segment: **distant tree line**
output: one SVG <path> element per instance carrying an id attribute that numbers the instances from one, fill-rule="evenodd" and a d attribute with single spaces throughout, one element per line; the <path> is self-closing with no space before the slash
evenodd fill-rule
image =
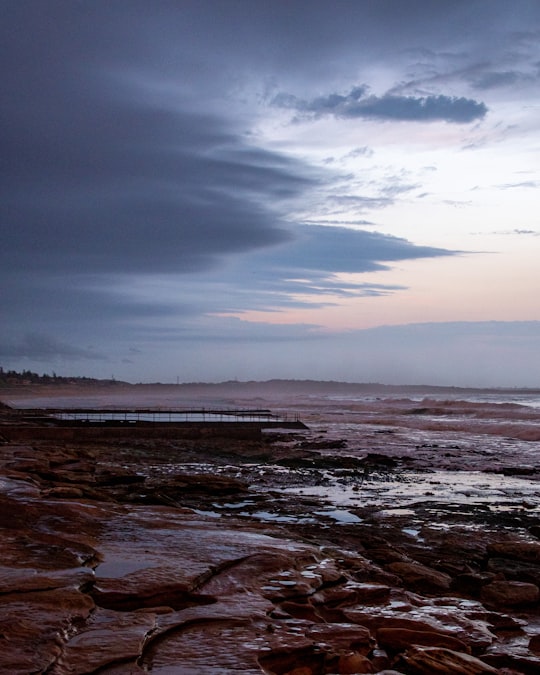
<path id="1" fill-rule="evenodd" d="M 95 384 L 118 384 L 119 382 L 114 379 L 104 380 L 86 377 L 69 377 L 59 376 L 53 371 L 52 375 L 46 374 L 39 374 L 28 370 L 24 370 L 20 372 L 13 370 L 5 370 L 0 365 L 0 386 L 13 386 L 31 384 L 63 385 L 68 384 L 88 385 Z"/>

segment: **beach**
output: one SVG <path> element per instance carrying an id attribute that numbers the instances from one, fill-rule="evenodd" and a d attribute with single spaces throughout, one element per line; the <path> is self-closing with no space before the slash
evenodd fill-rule
<path id="1" fill-rule="evenodd" d="M 61 443 L 39 440 L 22 444 L 3 439 L 1 468 L 2 528 L 5 555 L 0 620 L 7 647 L 0 659 L 2 673 L 119 673 L 371 673 L 535 673 L 540 669 L 540 459 L 540 392 L 533 390 L 475 390 L 281 381 L 269 382 L 87 388 L 15 388 L 0 394 L 0 401 L 15 408 L 71 407 L 183 409 L 188 408 L 268 409 L 283 419 L 300 419 L 308 429 L 266 429 L 260 439 L 244 440 L 218 436 L 195 439 L 146 439 Z"/>

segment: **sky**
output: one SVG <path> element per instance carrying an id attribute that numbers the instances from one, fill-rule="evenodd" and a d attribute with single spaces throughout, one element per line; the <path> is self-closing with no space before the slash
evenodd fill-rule
<path id="1" fill-rule="evenodd" d="M 0 0 L 0 64 L 1 68 L 0 366 L 10 369 L 145 382 L 305 379 L 485 387 L 540 387 L 540 3 L 536 0 L 287 0 Z"/>

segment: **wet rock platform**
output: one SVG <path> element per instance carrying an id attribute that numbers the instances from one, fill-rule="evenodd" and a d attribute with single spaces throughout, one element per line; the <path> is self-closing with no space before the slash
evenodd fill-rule
<path id="1" fill-rule="evenodd" d="M 256 673 L 302 675 L 353 673 L 419 674 L 446 673 L 540 673 L 540 547 L 537 511 L 526 506 L 499 511 L 481 500 L 441 503 L 427 469 L 385 452 L 349 453 L 350 440 L 307 432 L 268 435 L 260 440 L 151 440 L 69 444 L 45 441 L 0 444 L 0 641 L 0 672 L 8 674 L 197 674 Z M 414 495 L 405 503 L 392 497 L 421 475 L 425 480 L 423 500 Z"/>

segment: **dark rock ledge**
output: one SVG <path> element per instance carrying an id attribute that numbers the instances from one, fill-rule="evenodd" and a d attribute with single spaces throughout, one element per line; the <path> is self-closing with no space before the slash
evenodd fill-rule
<path id="1" fill-rule="evenodd" d="M 326 522 L 266 522 L 224 511 L 230 499 L 250 501 L 257 509 L 295 513 L 316 510 L 313 504 L 275 492 L 254 493 L 255 476 L 241 471 L 247 460 L 272 454 L 267 447 L 234 442 L 229 447 L 209 448 L 114 444 L 71 447 L 67 444 L 0 445 L 0 672 L 12 675 L 106 673 L 112 675 L 261 673 L 284 675 L 320 675 L 333 673 L 476 674 L 540 673 L 540 542 L 476 531 L 471 537 L 457 526 L 444 535 L 426 525 L 421 546 L 403 533 L 403 524 L 363 520 L 359 524 L 330 528 Z M 195 458 L 211 461 L 217 466 L 237 464 L 236 476 L 192 469 Z M 175 472 L 153 471 L 151 464 L 175 464 Z"/>

